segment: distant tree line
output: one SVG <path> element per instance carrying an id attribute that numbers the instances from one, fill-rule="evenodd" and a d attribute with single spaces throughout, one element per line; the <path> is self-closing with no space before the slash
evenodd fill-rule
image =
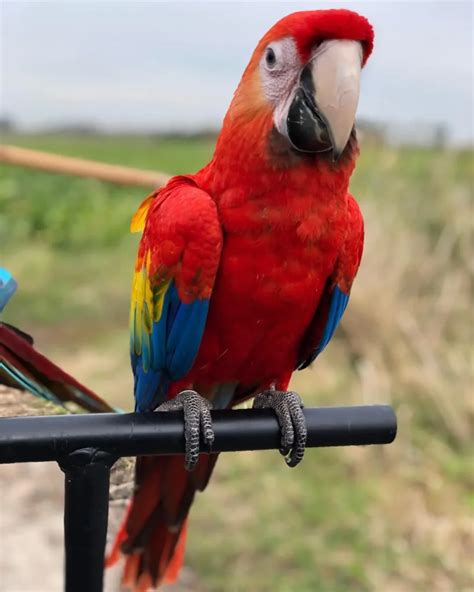
<path id="1" fill-rule="evenodd" d="M 219 130 L 211 128 L 206 128 L 199 130 L 185 131 L 181 130 L 171 131 L 154 130 L 147 133 L 137 130 L 105 130 L 99 125 L 88 122 L 74 122 L 63 124 L 46 126 L 33 131 L 19 126 L 10 116 L 0 116 L 0 134 L 49 134 L 84 136 L 138 136 L 145 136 L 158 139 L 193 139 L 214 140 Z M 449 128 L 444 124 L 433 124 L 416 122 L 408 124 L 377 122 L 365 119 L 361 119 L 356 122 L 359 135 L 364 142 L 387 143 L 393 145 L 409 145 L 430 146 L 442 148 L 446 146 L 449 138 Z"/>

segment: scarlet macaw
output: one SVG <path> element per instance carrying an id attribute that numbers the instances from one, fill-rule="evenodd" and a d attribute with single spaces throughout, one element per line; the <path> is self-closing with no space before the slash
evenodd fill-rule
<path id="1" fill-rule="evenodd" d="M 16 327 L 4 322 L 0 322 L 0 383 L 21 390 L 28 391 L 34 395 L 59 405 L 71 402 L 88 411 L 95 412 L 111 412 L 116 411 L 97 395 L 64 371 L 33 347 L 33 338 L 29 335 Z M 10 272 L 4 268 L 0 268 L 0 314 L 16 290 L 17 284 Z"/>
<path id="2" fill-rule="evenodd" d="M 127 555 L 124 582 L 139 591 L 175 579 L 183 559 L 187 515 L 196 490 L 204 490 L 216 461 L 216 455 L 199 456 L 200 431 L 209 447 L 214 439 L 209 408 L 227 408 L 255 396 L 254 406 L 274 408 L 282 430 L 281 451 L 291 467 L 303 458 L 306 432 L 300 397 L 287 389 L 293 370 L 307 367 L 328 344 L 344 312 L 363 248 L 363 220 L 358 205 L 347 190 L 358 152 L 354 123 L 359 93 L 359 74 L 373 48 L 373 29 L 365 18 L 348 10 L 326 10 L 293 13 L 276 23 L 258 43 L 226 114 L 212 160 L 196 174 L 175 177 L 143 202 L 132 221 L 132 231 L 143 231 L 134 272 L 131 311 L 131 358 L 135 381 L 136 408 L 139 412 L 184 409 L 186 446 L 185 467 L 181 457 L 138 458 L 135 496 L 108 562 L 113 562 L 121 551 Z"/>

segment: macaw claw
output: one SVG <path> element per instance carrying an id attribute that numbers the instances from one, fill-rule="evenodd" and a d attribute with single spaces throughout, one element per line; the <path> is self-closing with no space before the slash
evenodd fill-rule
<path id="1" fill-rule="evenodd" d="M 267 390 L 257 395 L 254 400 L 253 408 L 270 408 L 274 410 L 277 416 L 281 431 L 281 443 L 280 452 L 285 458 L 286 464 L 290 467 L 294 467 L 300 463 L 304 455 L 307 437 L 307 432 L 306 421 L 302 409 L 304 406 L 300 397 L 297 393 L 290 391 Z"/>
<path id="2" fill-rule="evenodd" d="M 194 470 L 199 459 L 200 447 L 200 439 L 201 433 L 206 444 L 211 448 L 214 441 L 214 434 L 210 412 L 212 408 L 212 404 L 193 390 L 186 390 L 181 392 L 175 397 L 167 401 L 159 406 L 155 411 L 170 411 L 183 410 L 184 415 L 185 457 L 185 466 L 186 470 L 190 471 Z"/>

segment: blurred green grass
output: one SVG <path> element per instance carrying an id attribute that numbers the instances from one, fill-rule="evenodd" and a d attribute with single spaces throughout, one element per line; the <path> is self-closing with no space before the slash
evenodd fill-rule
<path id="1" fill-rule="evenodd" d="M 473 410 L 471 360 L 470 305 L 473 151 L 389 147 L 365 141 L 351 188 L 365 212 L 367 237 L 364 260 L 341 330 L 313 369 L 296 375 L 293 383 L 309 404 L 348 404 L 387 402 L 396 406 L 401 426 L 396 444 L 386 448 L 309 450 L 304 465 L 290 472 L 276 453 L 222 455 L 208 491 L 197 499 L 191 520 L 188 561 L 209 591 L 368 591 L 469 590 L 473 588 L 472 455 L 470 440 Z M 0 173 L 0 227 L 1 261 L 19 280 L 20 288 L 4 318 L 35 334 L 39 346 L 93 388 L 120 405 L 131 405 L 131 381 L 126 349 L 129 287 L 137 239 L 128 233 L 129 220 L 145 194 L 142 190 L 3 166 Z M 212 141 L 134 137 L 77 137 L 57 135 L 3 138 L 4 142 L 71 155 L 175 173 L 193 172 L 209 160 L 213 148 Z"/>

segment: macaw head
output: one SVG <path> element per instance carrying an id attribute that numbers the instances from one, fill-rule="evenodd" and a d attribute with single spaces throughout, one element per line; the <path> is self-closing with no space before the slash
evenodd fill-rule
<path id="1" fill-rule="evenodd" d="M 344 150 L 353 129 L 359 94 L 360 73 L 373 48 L 373 29 L 366 19 L 354 12 L 344 9 L 332 10 L 306 11 L 290 14 L 275 24 L 259 42 L 244 73 L 224 122 L 224 129 L 247 131 L 255 144 L 265 134 L 267 144 L 278 142 L 300 153 L 330 153 L 333 160 L 337 160 Z"/>

